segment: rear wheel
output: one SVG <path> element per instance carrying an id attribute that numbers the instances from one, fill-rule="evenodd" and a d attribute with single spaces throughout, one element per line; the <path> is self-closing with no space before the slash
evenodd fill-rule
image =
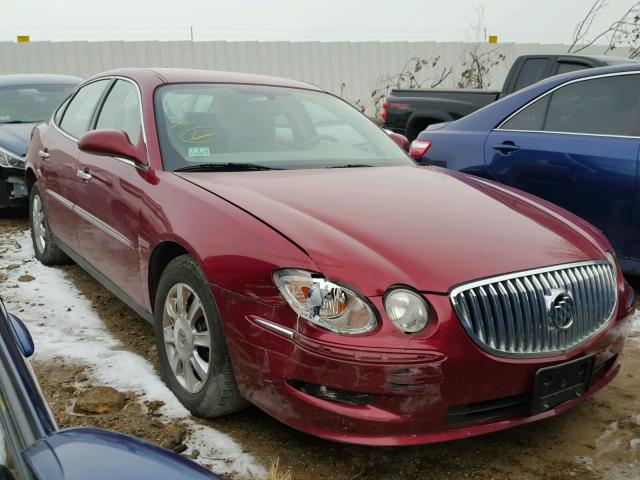
<path id="1" fill-rule="evenodd" d="M 45 265 L 54 265 L 68 262 L 69 258 L 57 245 L 49 227 L 45 211 L 42 196 L 36 183 L 31 190 L 29 200 L 29 206 L 31 229 L 31 234 L 35 255 L 38 260 Z"/>
<path id="2" fill-rule="evenodd" d="M 201 271 L 191 256 L 183 255 L 171 261 L 162 274 L 157 291 L 154 311 L 156 344 L 160 360 L 162 378 L 183 404 L 196 416 L 207 418 L 217 417 L 237 411 L 246 405 L 238 390 L 227 349 L 219 314 L 212 295 Z"/>

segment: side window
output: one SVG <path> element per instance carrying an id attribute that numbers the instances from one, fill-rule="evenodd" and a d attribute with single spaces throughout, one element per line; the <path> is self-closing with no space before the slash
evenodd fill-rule
<path id="1" fill-rule="evenodd" d="M 70 98 L 66 100 L 59 106 L 54 115 L 54 124 L 59 125 L 61 119 L 68 104 L 69 104 Z"/>
<path id="2" fill-rule="evenodd" d="M 634 136 L 640 134 L 640 111 L 637 93 L 640 89 L 640 75 L 618 75 L 620 76 L 604 77 L 572 83 L 557 90 L 552 94 L 544 130 L 558 132 Z"/>
<path id="3" fill-rule="evenodd" d="M 71 100 L 63 115 L 60 125 L 60 128 L 74 137 L 78 138 L 88 130 L 90 121 L 96 106 L 101 96 L 109 82 L 110 81 L 106 79 L 93 82 L 81 88 Z"/>
<path id="4" fill-rule="evenodd" d="M 500 126 L 500 130 L 513 130 L 536 131 L 542 131 L 544 127 L 545 118 L 550 98 L 549 94 L 525 108 L 506 122 Z"/>
<path id="5" fill-rule="evenodd" d="M 541 58 L 530 58 L 525 61 L 519 73 L 514 90 L 519 90 L 535 83 L 544 78 L 548 65 L 549 59 Z"/>
<path id="6" fill-rule="evenodd" d="M 561 74 L 585 69 L 590 68 L 587 66 L 582 64 L 566 62 L 560 62 L 558 66 L 557 74 Z"/>
<path id="7" fill-rule="evenodd" d="M 121 80 L 117 80 L 108 94 L 100 112 L 96 125 L 96 129 L 115 129 L 124 131 L 128 136 L 131 143 L 135 145 L 139 142 L 142 130 L 142 123 L 140 115 L 140 104 L 137 89 L 134 85 L 127 81 Z"/>

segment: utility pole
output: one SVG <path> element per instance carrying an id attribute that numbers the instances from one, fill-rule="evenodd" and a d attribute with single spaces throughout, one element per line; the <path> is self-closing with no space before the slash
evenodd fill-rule
<path id="1" fill-rule="evenodd" d="M 193 26 L 190 26 L 190 37 L 192 43 L 194 40 L 193 30 Z"/>

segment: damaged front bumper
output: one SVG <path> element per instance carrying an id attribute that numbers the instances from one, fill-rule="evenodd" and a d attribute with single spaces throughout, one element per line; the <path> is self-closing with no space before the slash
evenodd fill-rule
<path id="1" fill-rule="evenodd" d="M 392 328 L 361 337 L 345 337 L 320 331 L 291 317 L 288 307 L 273 306 L 212 286 L 224 323 L 225 334 L 240 391 L 250 401 L 285 424 L 313 435 L 336 441 L 366 445 L 391 446 L 422 444 L 446 441 L 492 432 L 528 423 L 559 414 L 596 393 L 613 379 L 620 370 L 619 360 L 634 310 L 633 291 L 625 284 L 615 316 L 603 330 L 579 348 L 566 354 L 540 358 L 498 358 L 480 349 L 466 333 L 454 312 L 447 296 L 429 294 L 425 296 L 433 307 L 438 319 L 435 326 L 423 334 L 408 336 Z M 595 358 L 589 388 L 578 397 L 538 413 L 532 413 L 532 398 L 536 373 L 542 368 L 565 363 L 589 355 Z M 370 299 L 379 312 L 384 312 L 381 297 Z M 390 324 L 383 314 L 382 325 Z"/>
<path id="2" fill-rule="evenodd" d="M 24 169 L 0 167 L 0 209 L 9 208 L 26 208 L 28 195 L 25 180 L 25 174 Z"/>

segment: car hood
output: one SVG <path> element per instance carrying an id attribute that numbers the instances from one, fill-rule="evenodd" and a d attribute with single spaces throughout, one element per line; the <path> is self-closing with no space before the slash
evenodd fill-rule
<path id="1" fill-rule="evenodd" d="M 27 124 L 0 124 L 0 147 L 22 157 L 26 155 L 31 133 L 36 123 L 29 123 Z"/>
<path id="2" fill-rule="evenodd" d="M 423 291 L 446 292 L 455 285 L 479 278 L 545 266 L 604 258 L 595 229 L 581 227 L 549 205 L 538 204 L 525 195 L 467 175 L 431 167 L 379 167 L 367 168 L 214 173 L 179 173 L 182 178 L 227 200 L 266 223 L 303 249 L 328 278 L 347 283 L 367 296 L 380 295 L 392 284 L 406 284 Z"/>

